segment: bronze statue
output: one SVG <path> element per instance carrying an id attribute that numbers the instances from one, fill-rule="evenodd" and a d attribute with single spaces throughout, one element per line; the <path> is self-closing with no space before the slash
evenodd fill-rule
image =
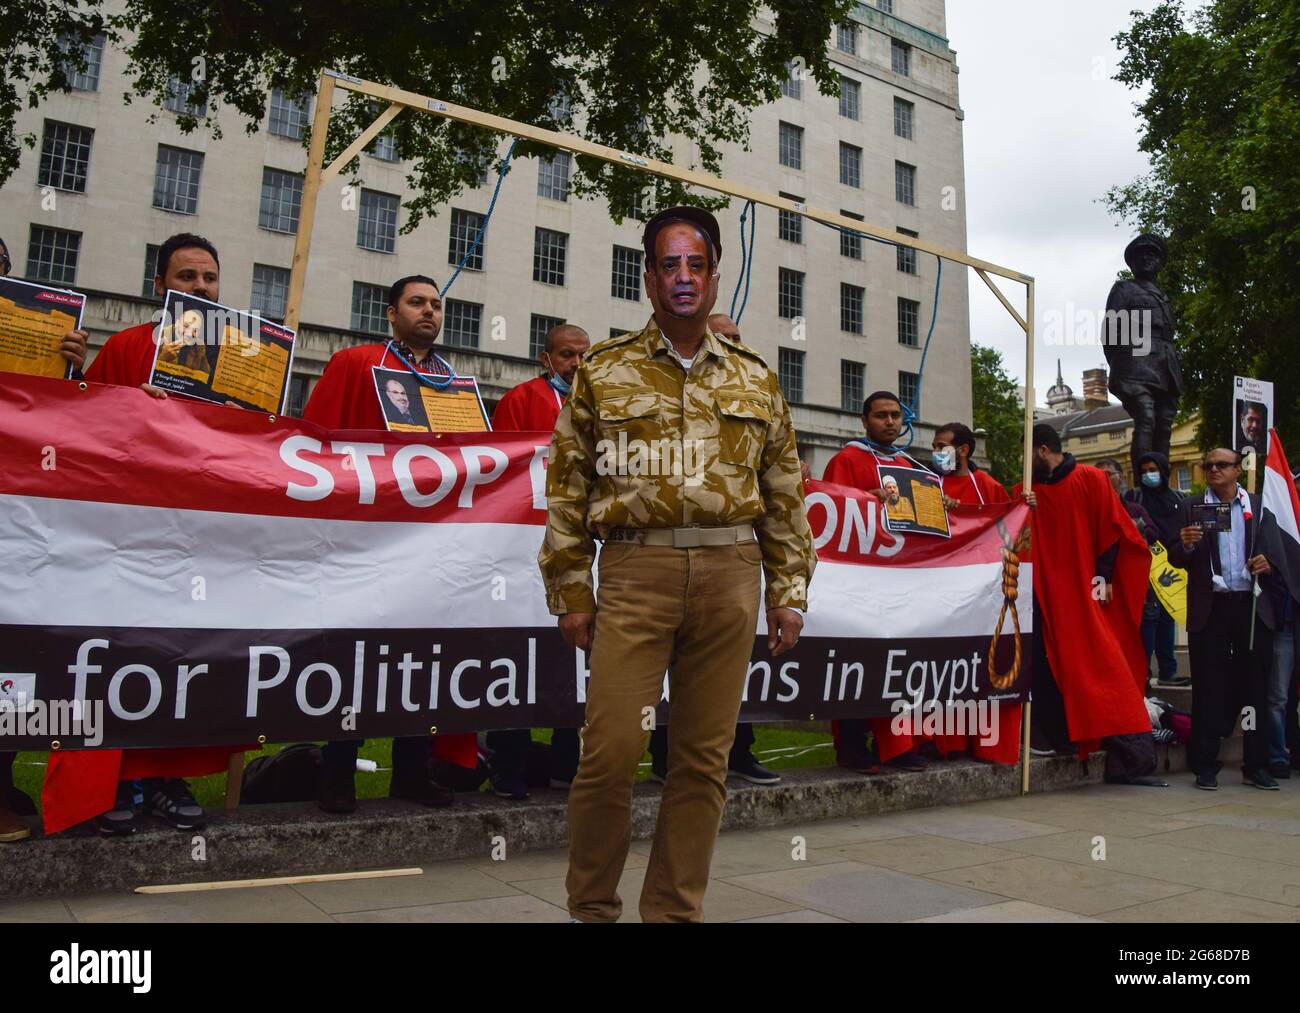
<path id="1" fill-rule="evenodd" d="M 1118 280 L 1110 290 L 1102 332 L 1103 350 L 1109 366 L 1109 388 L 1134 420 L 1131 459 L 1136 473 L 1138 459 L 1152 450 L 1169 456 L 1171 430 L 1183 389 L 1183 381 L 1174 339 L 1175 324 L 1168 300 L 1155 278 L 1168 260 L 1166 243 L 1154 234 L 1142 234 L 1132 241 L 1123 255 L 1134 276 L 1132 280 Z"/>

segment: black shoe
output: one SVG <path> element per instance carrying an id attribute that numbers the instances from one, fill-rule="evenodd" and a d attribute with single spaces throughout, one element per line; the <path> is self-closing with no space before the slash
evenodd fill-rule
<path id="1" fill-rule="evenodd" d="M 649 780 L 656 782 L 662 785 L 666 784 L 667 772 L 666 759 L 662 763 L 652 758 Z"/>
<path id="2" fill-rule="evenodd" d="M 1243 773 L 1243 784 L 1263 790 L 1280 790 L 1280 787 L 1275 779 L 1265 770 L 1259 770 L 1249 773 Z"/>
<path id="3" fill-rule="evenodd" d="M 1210 791 L 1217 791 L 1219 786 L 1215 775 L 1209 774 L 1197 774 L 1195 780 L 1195 787 L 1199 789 Z"/>
<path id="4" fill-rule="evenodd" d="M 504 774 L 491 777 L 492 790 L 499 797 L 516 801 L 523 801 L 529 798 L 528 784 L 524 778 Z"/>
<path id="5" fill-rule="evenodd" d="M 0 843 L 15 843 L 30 838 L 30 828 L 24 820 L 16 813 L 0 804 Z"/>
<path id="6" fill-rule="evenodd" d="M 891 759 L 885 762 L 886 767 L 907 772 L 918 772 L 923 771 L 928 767 L 925 761 L 918 753 L 909 751 Z"/>
<path id="7" fill-rule="evenodd" d="M 353 769 L 348 767 L 336 768 L 322 765 L 317 798 L 319 808 L 326 813 L 342 815 L 353 813 L 356 809 L 355 779 Z"/>
<path id="8" fill-rule="evenodd" d="M 113 808 L 95 817 L 93 822 L 97 831 L 104 836 L 125 836 L 135 832 L 137 811 L 134 784 L 129 781 L 123 781 L 118 784 Z"/>
<path id="9" fill-rule="evenodd" d="M 738 777 L 750 783 L 758 785 L 773 785 L 781 782 L 781 775 L 763 766 L 751 754 L 747 753 L 743 756 L 736 758 L 728 765 L 728 775 Z"/>
<path id="10" fill-rule="evenodd" d="M 1269 767 L 1269 773 L 1275 780 L 1291 779 L 1291 767 L 1287 764 L 1274 764 Z"/>
<path id="11" fill-rule="evenodd" d="M 876 755 L 870 752 L 845 751 L 837 754 L 837 764 L 842 768 L 863 774 L 874 775 L 884 774 L 885 770 Z"/>
<path id="12" fill-rule="evenodd" d="M 1162 676 L 1156 680 L 1157 686 L 1168 688 L 1182 688 L 1191 686 L 1191 678 L 1186 676 L 1178 676 L 1166 677 Z"/>
<path id="13" fill-rule="evenodd" d="M 146 800 L 152 814 L 162 819 L 178 830 L 201 830 L 206 824 L 206 814 L 194 798 L 186 782 L 180 779 L 150 780 L 145 784 Z"/>
<path id="14" fill-rule="evenodd" d="M 393 778 L 389 794 L 391 798 L 400 798 L 418 802 L 429 807 L 443 807 L 452 805 L 454 801 L 454 791 L 437 782 L 426 773 L 422 778 Z"/>

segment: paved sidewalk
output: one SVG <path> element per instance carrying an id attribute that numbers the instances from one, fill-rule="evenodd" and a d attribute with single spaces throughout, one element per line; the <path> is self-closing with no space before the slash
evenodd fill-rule
<path id="1" fill-rule="evenodd" d="M 1170 789 L 1093 786 L 1039 795 L 722 835 L 717 845 L 705 907 L 709 921 L 1173 921 L 1300 922 L 1300 780 L 1284 781 L 1278 793 L 1238 785 L 1226 769 L 1218 793 L 1196 791 L 1187 775 L 1173 775 Z M 565 852 L 545 851 L 491 859 L 447 861 L 428 866 L 419 877 L 148 896 L 112 893 L 0 902 L 0 921 L 228 921 L 565 922 Z M 621 890 L 627 908 L 624 920 L 636 920 L 635 909 L 650 843 L 634 840 Z"/>

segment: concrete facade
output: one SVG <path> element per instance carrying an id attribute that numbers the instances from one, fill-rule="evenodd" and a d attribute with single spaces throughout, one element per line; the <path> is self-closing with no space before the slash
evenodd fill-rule
<path id="1" fill-rule="evenodd" d="M 307 158 L 301 143 L 269 132 L 267 118 L 252 136 L 233 109 L 217 110 L 224 137 L 182 133 L 172 112 L 121 99 L 128 87 L 126 54 L 105 49 L 97 89 L 50 96 L 39 110 L 19 113 L 19 129 L 33 131 L 39 144 L 0 191 L 0 234 L 9 242 L 16 276 L 28 276 L 28 245 L 34 226 L 80 232 L 80 253 L 71 287 L 94 294 L 88 316 L 93 348 L 118 328 L 144 320 L 154 308 L 142 297 L 147 247 L 179 231 L 194 231 L 211 239 L 222 253 L 222 302 L 250 305 L 254 264 L 287 269 L 292 262 L 293 235 L 260 228 L 258 213 L 265 167 L 300 174 Z M 827 50 L 841 74 L 860 85 L 857 119 L 841 115 L 839 98 L 805 79 L 800 97 L 784 96 L 752 111 L 750 149 L 725 148 L 723 175 L 767 191 L 787 193 L 821 208 L 849 211 L 880 227 L 908 229 L 949 249 L 966 251 L 963 143 L 955 55 L 944 36 L 945 6 L 942 0 L 894 0 L 892 15 L 861 3 L 855 11 L 856 55 L 841 51 L 833 34 Z M 900 388 L 900 373 L 917 374 L 933 307 L 936 263 L 918 253 L 915 275 L 899 270 L 895 248 L 863 240 L 863 260 L 842 256 L 839 234 L 805 220 L 801 244 L 778 238 L 777 212 L 759 208 L 750 298 L 742 320 L 743 337 L 777 369 L 782 349 L 803 354 L 803 392 L 793 400 L 802 449 L 817 474 L 845 439 L 861 434 L 856 409 L 845 410 L 841 363 L 864 364 L 863 391 Z M 613 247 L 639 248 L 640 223 L 614 224 L 603 202 L 538 196 L 539 161 L 520 158 L 511 167 L 485 238 L 483 270 L 462 272 L 449 298 L 482 305 L 478 350 L 457 353 L 468 362 L 498 364 L 483 392 L 489 398 L 533 373 L 528 349 L 533 314 L 581 323 L 597 341 L 615 330 L 640 328 L 651 314 L 643 291 L 636 300 L 611 296 Z M 302 315 L 305 339 L 295 364 L 300 397 L 338 346 L 374 338 L 353 329 L 353 283 L 386 286 L 402 274 L 421 273 L 448 278 L 451 209 L 485 212 L 496 177 L 490 172 L 485 186 L 461 194 L 410 235 L 397 237 L 393 254 L 358 247 L 358 211 L 349 208 L 343 180 L 332 180 L 320 197 Z M 967 270 L 949 263 L 943 273 L 940 310 L 925 369 L 917 444 L 927 448 L 934 425 L 971 417 Z M 84 193 L 41 186 L 38 181 L 46 120 L 94 130 Z M 196 214 L 183 214 L 152 207 L 159 144 L 204 154 Z M 569 236 L 564 285 L 533 282 L 533 237 L 539 227 Z M 718 309 L 728 309 L 739 272 L 739 206 L 721 212 L 724 252 Z M 405 164 L 363 155 L 359 172 L 364 189 L 406 198 Z M 781 268 L 805 273 L 802 324 L 778 315 L 778 275 Z M 862 334 L 841 329 L 841 285 L 865 289 Z M 781 122 L 803 129 L 802 167 L 784 167 L 777 155 Z M 840 182 L 840 143 L 861 149 L 860 187 Z M 916 303 L 917 348 L 899 342 L 899 298 Z M 915 206 L 895 199 L 895 162 L 916 168 Z M 895 99 L 913 104 L 912 140 L 895 135 Z M 895 43 L 908 47 L 908 74 L 892 69 Z M 689 145 L 678 144 L 678 163 L 691 162 Z"/>

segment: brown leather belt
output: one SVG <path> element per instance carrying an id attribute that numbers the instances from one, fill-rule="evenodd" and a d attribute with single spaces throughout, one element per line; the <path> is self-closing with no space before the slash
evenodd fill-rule
<path id="1" fill-rule="evenodd" d="M 612 529 L 604 539 L 605 543 L 629 543 L 654 546 L 668 546 L 680 549 L 709 546 L 723 546 L 756 540 L 753 524 L 745 524 L 722 527 L 706 527 L 696 526 L 673 528 L 632 529 L 622 528 Z"/>

